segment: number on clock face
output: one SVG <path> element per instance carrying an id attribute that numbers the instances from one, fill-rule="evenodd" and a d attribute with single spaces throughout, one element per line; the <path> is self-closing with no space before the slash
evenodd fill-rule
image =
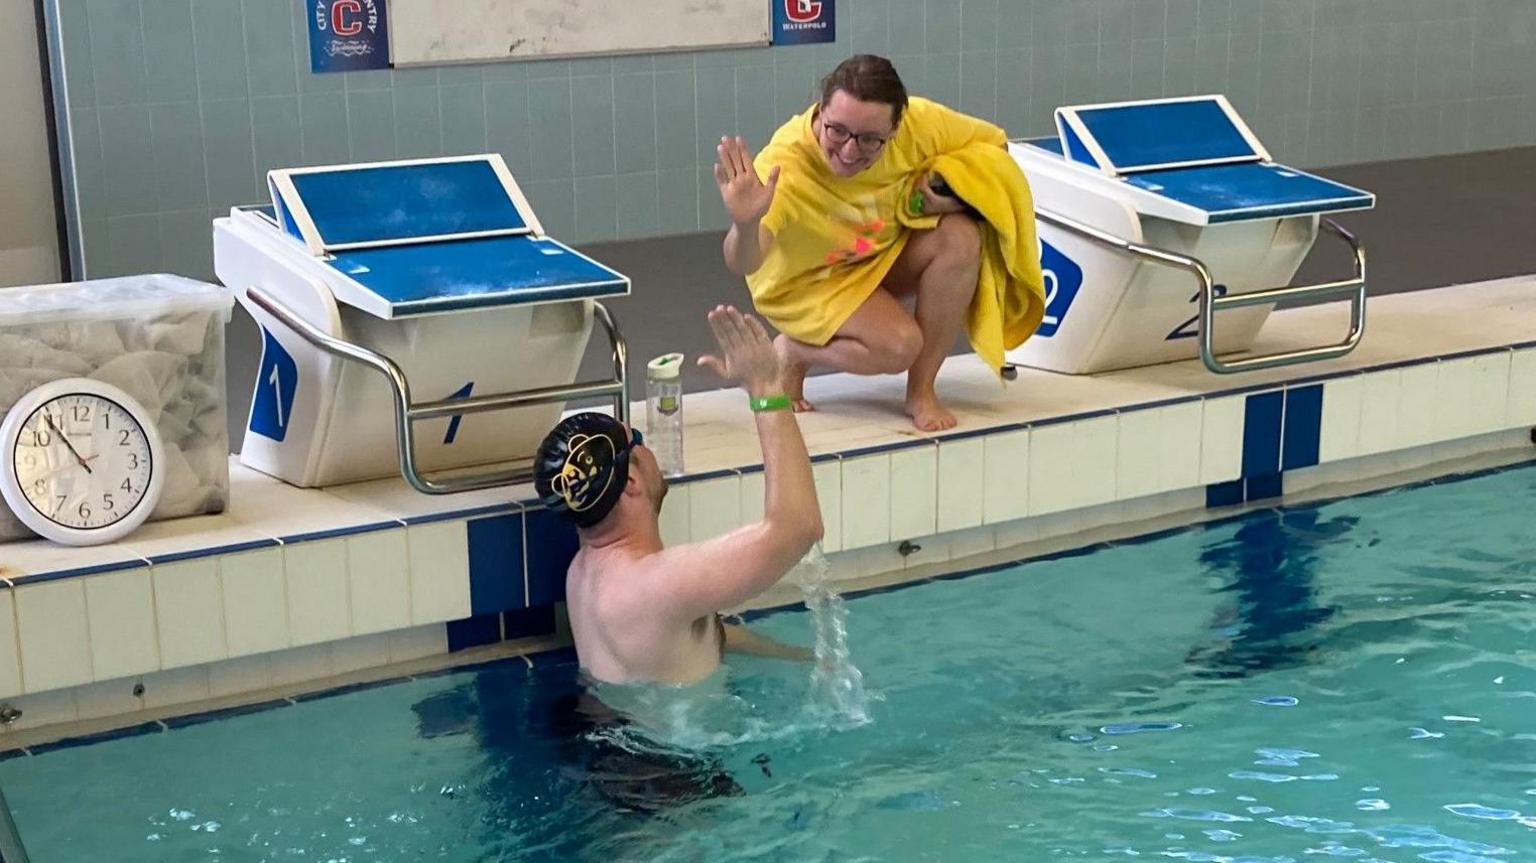
<path id="1" fill-rule="evenodd" d="M 14 460 L 17 477 L 28 501 L 40 513 L 59 525 L 79 529 L 100 529 L 114 524 L 134 511 L 148 490 L 153 470 L 150 445 L 143 430 L 128 412 L 114 402 L 92 394 L 65 395 L 42 404 L 26 419 L 21 429 Z"/>

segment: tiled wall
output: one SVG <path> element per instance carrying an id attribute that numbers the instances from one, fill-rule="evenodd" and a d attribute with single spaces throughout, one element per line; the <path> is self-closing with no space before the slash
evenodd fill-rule
<path id="1" fill-rule="evenodd" d="M 815 80 L 849 53 L 868 50 L 893 56 L 911 89 L 996 121 L 1017 136 L 1044 133 L 1056 105 L 1201 92 L 1227 92 L 1280 160 L 1315 166 L 1536 144 L 1536 4 L 1525 0 L 840 0 L 835 45 L 314 75 L 308 73 L 301 3 L 296 0 L 57 0 L 87 273 L 92 277 L 164 270 L 211 277 L 210 219 L 262 197 L 261 174 L 273 167 L 492 151 L 503 153 L 551 233 L 573 242 L 670 235 L 724 226 L 710 171 L 715 140 L 734 131 L 760 143 L 785 116 L 809 103 Z"/>
<path id="2" fill-rule="evenodd" d="M 204 530 L 181 537 L 194 547 L 126 546 L 60 556 L 11 554 L 0 577 L 0 699 L 23 706 L 25 726 L 245 691 L 555 630 L 553 604 L 562 600 L 565 570 L 577 547 L 573 527 L 531 503 L 505 502 L 470 510 L 428 511 L 455 502 L 406 496 L 411 508 L 386 521 L 350 502 L 366 492 L 296 507 L 291 500 L 332 496 L 260 480 L 271 487 L 257 511 L 303 509 L 308 530 L 218 546 Z M 826 530 L 824 544 L 839 577 L 875 575 L 1200 505 L 1220 506 L 1270 498 L 1318 481 L 1318 471 L 1400 453 L 1437 461 L 1431 447 L 1525 433 L 1536 424 L 1536 343 L 1384 366 L 1280 385 L 1142 404 L 818 456 L 813 469 Z M 668 544 L 710 538 L 761 516 L 763 487 L 760 467 L 686 477 L 668 497 L 660 517 Z M 923 547 L 904 556 L 896 546 L 904 539 Z M 244 489 L 238 499 L 251 502 L 263 493 Z M 238 510 L 205 523 L 241 518 Z"/>

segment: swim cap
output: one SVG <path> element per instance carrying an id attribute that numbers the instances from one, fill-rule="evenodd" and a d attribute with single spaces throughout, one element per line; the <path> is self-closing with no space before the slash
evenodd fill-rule
<path id="1" fill-rule="evenodd" d="M 622 423 L 608 415 L 584 411 L 566 418 L 545 437 L 535 456 L 535 488 L 548 511 L 565 515 L 581 527 L 590 527 L 601 521 L 617 503 L 627 483 L 629 462 L 629 435 Z"/>

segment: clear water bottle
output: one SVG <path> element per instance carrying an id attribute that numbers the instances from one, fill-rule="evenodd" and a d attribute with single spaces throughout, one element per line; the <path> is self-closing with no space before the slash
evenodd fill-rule
<path id="1" fill-rule="evenodd" d="M 685 356 L 680 353 L 669 353 L 651 360 L 647 366 L 647 423 L 645 431 L 646 444 L 656 456 L 662 473 L 666 476 L 676 476 L 683 473 L 683 427 L 681 370 Z"/>

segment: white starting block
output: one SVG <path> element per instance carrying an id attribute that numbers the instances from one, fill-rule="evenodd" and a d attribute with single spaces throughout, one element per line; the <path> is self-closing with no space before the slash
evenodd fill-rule
<path id="1" fill-rule="evenodd" d="M 263 354 L 240 459 L 247 465 L 298 486 L 325 486 L 400 473 L 422 493 L 444 493 L 526 481 L 530 457 L 569 399 L 606 395 L 626 422 L 628 409 L 624 343 L 614 321 L 597 299 L 628 294 L 630 280 L 545 235 L 499 155 L 271 171 L 272 207 L 238 208 L 214 222 L 216 272 L 263 329 Z M 595 317 L 602 323 L 612 346 L 613 377 L 605 380 L 573 384 Z"/>
<path id="2" fill-rule="evenodd" d="M 1048 304 L 1035 336 L 1007 356 L 1010 362 L 1067 373 L 1090 373 L 1199 357 L 1215 373 L 1229 373 L 1341 356 L 1356 347 L 1364 329 L 1365 257 L 1354 237 L 1322 214 L 1373 207 L 1374 195 L 1275 163 L 1226 99 L 1220 95 L 1060 108 L 1055 112 L 1059 137 L 1010 142 L 1010 151 L 1029 179 L 1036 207 Z M 1273 354 L 1232 358 L 1223 356 L 1248 349 L 1276 301 L 1346 296 L 1352 300 L 1352 326 L 1342 341 Z M 1350 244 L 1354 259 L 1354 276 L 1342 281 L 1287 287 L 1319 233 L 1320 224 Z"/>

